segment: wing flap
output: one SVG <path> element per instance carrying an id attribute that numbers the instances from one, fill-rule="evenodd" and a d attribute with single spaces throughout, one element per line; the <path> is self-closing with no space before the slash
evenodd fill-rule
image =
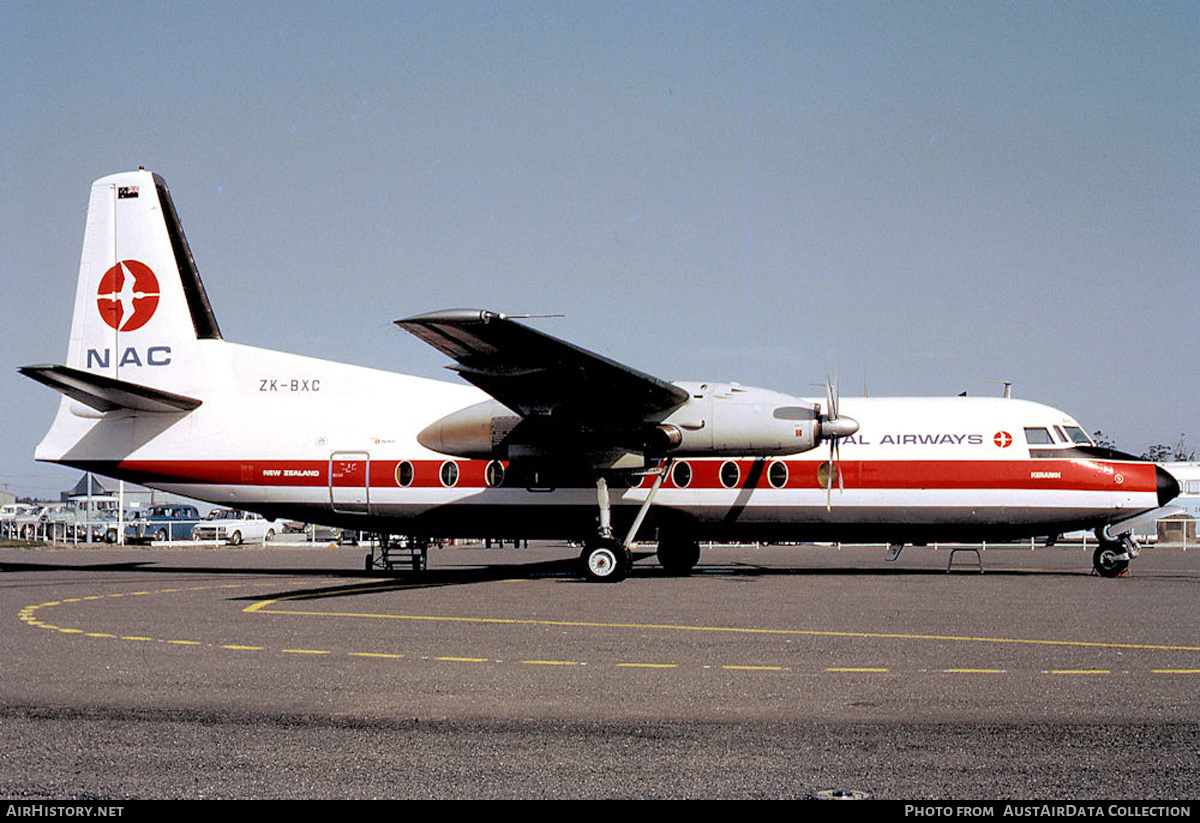
<path id="1" fill-rule="evenodd" d="M 65 366 L 44 364 L 17 368 L 20 373 L 100 412 L 107 412 L 123 409 L 148 413 L 176 413 L 190 411 L 201 405 L 201 400 Z"/>

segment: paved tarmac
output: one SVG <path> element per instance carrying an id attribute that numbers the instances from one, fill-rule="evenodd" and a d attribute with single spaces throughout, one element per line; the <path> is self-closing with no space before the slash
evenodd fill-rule
<path id="1" fill-rule="evenodd" d="M 570 574 L 575 548 L 537 543 L 531 549 L 434 549 L 427 573 L 387 576 L 362 571 L 362 549 L 329 547 L 0 549 L 0 738 L 3 742 L 0 796 L 12 798 L 613 797 L 793 798 L 842 787 L 904 799 L 1194 799 L 1200 797 L 1200 552 L 1147 549 L 1124 580 L 1090 575 L 1089 554 L 1080 548 L 988 549 L 980 576 L 970 555 L 958 555 L 954 574 L 945 574 L 949 552 L 909 547 L 897 563 L 884 563 L 882 547 L 713 547 L 690 578 L 667 578 L 648 556 L 621 585 L 585 584 Z"/>

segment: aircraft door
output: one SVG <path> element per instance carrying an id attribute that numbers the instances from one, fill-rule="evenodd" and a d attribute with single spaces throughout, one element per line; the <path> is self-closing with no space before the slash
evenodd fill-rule
<path id="1" fill-rule="evenodd" d="M 369 452 L 335 452 L 331 454 L 329 472 L 331 503 L 334 512 L 355 513 L 366 513 L 369 505 Z"/>

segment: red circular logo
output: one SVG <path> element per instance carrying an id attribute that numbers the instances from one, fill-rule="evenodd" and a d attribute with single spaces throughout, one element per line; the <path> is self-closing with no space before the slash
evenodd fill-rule
<path id="1" fill-rule="evenodd" d="M 996 446 L 1000 448 L 1007 448 L 1012 444 L 1013 438 L 1011 434 L 1005 431 L 1000 431 L 995 434 L 993 439 Z"/>
<path id="2" fill-rule="evenodd" d="M 155 275 L 147 265 L 135 260 L 119 261 L 105 273 L 98 284 L 97 303 L 100 315 L 109 326 L 116 330 L 124 332 L 137 330 L 146 324 L 154 314 L 159 302 L 159 284 Z"/>

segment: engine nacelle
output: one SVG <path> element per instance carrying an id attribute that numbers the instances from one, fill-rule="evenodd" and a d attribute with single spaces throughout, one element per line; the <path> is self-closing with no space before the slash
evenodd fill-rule
<path id="1" fill-rule="evenodd" d="M 434 451 L 471 459 L 490 459 L 504 456 L 501 444 L 523 419 L 502 404 L 494 400 L 480 403 L 460 410 L 438 420 L 418 433 L 417 440 L 423 446 Z"/>
<path id="2" fill-rule="evenodd" d="M 676 383 L 689 391 L 691 398 L 660 421 L 655 428 L 661 433 L 661 440 L 653 441 L 666 445 L 662 453 L 680 456 L 739 456 L 791 454 L 811 450 L 822 441 L 820 408 L 816 404 L 778 392 L 736 384 Z"/>
<path id="3" fill-rule="evenodd" d="M 854 434 L 859 424 L 846 416 L 831 420 L 823 416 L 818 404 L 777 392 L 734 384 L 678 383 L 689 392 L 689 400 L 662 417 L 639 422 L 594 420 L 587 423 L 564 420 L 525 420 L 498 401 L 486 401 L 455 412 L 432 423 L 416 436 L 420 444 L 434 451 L 471 459 L 509 459 L 521 455 L 596 457 L 611 451 L 627 451 L 653 456 L 763 456 L 792 454 L 810 450 L 826 439 Z"/>

